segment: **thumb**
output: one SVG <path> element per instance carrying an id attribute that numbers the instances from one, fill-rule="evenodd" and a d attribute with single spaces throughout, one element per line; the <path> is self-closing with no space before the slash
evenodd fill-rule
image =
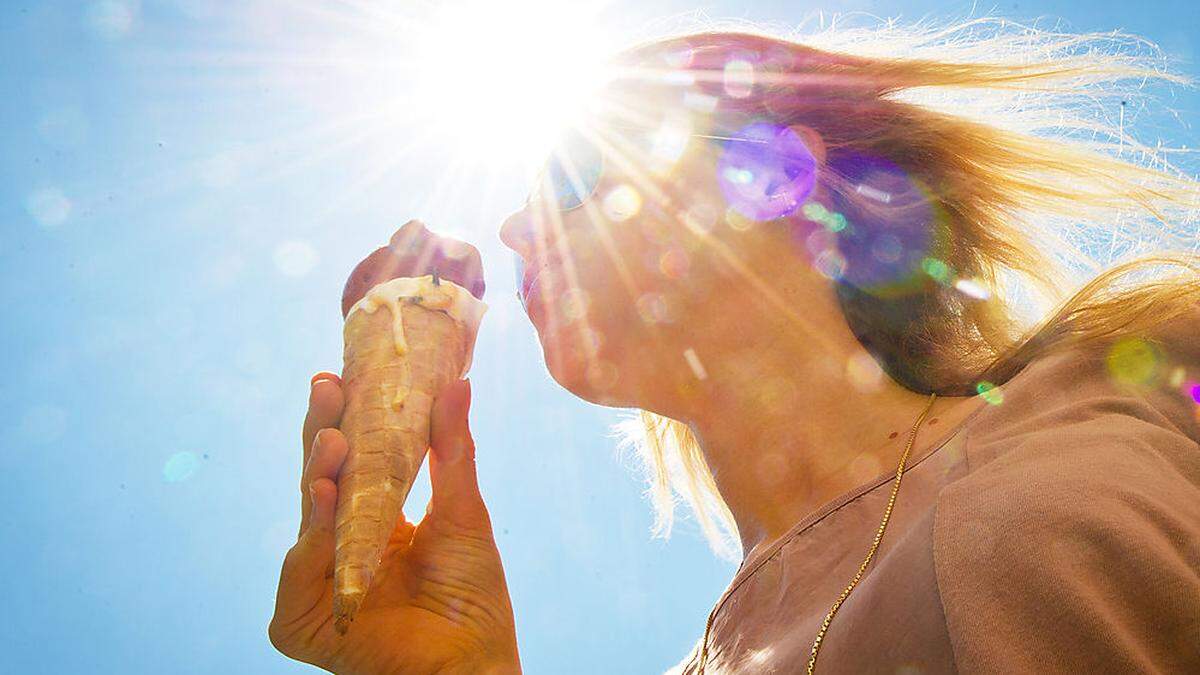
<path id="1" fill-rule="evenodd" d="M 487 513 L 478 487 L 475 459 L 475 447 L 469 428 L 468 420 L 471 397 L 470 380 L 460 380 L 447 385 L 435 398 L 431 420 L 431 442 L 430 473 L 432 489 L 431 511 L 459 526 L 490 529 Z"/>

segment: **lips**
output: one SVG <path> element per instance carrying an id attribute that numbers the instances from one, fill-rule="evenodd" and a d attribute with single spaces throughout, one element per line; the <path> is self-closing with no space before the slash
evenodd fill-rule
<path id="1" fill-rule="evenodd" d="M 552 268 L 557 262 L 553 260 L 541 260 L 536 261 L 525 267 L 520 284 L 520 289 L 521 297 L 527 301 L 529 294 L 545 271 Z"/>
<path id="2" fill-rule="evenodd" d="M 529 267 L 525 272 L 522 278 L 521 285 L 521 295 L 523 298 L 527 298 L 530 290 L 540 274 L 543 266 L 537 266 L 535 267 Z"/>

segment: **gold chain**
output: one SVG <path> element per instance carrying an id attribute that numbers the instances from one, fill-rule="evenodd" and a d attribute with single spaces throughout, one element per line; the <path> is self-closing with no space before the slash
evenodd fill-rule
<path id="1" fill-rule="evenodd" d="M 880 543 L 889 521 L 901 481 L 905 464 L 919 428 L 933 406 L 937 395 L 933 392 L 926 407 L 914 424 L 897 468 L 896 476 L 886 509 L 869 551 L 854 577 L 827 614 L 811 648 L 811 655 L 807 665 L 807 675 L 813 675 L 817 656 L 822 640 L 835 614 L 861 579 Z M 703 675 L 705 671 L 709 635 L 720 603 L 709 616 L 706 626 L 700 657 L 699 675 Z M 753 576 L 770 557 L 763 560 L 746 578 Z"/>

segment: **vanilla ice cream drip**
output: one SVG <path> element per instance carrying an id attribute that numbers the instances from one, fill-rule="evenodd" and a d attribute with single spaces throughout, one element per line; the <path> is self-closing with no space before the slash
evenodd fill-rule
<path id="1" fill-rule="evenodd" d="M 464 288 L 443 278 L 435 285 L 432 274 L 420 277 L 406 277 L 396 278 L 372 287 L 347 313 L 347 320 L 356 311 L 361 310 L 367 313 L 374 313 L 380 306 L 387 307 L 391 314 L 394 345 L 398 355 L 403 356 L 409 351 L 405 337 L 401 307 L 402 302 L 418 304 L 428 309 L 444 312 L 467 330 L 467 352 L 461 377 L 465 376 L 471 365 L 474 342 L 480 321 L 487 308 L 487 304 L 476 298 Z M 403 401 L 407 392 L 400 388 L 392 404 L 398 407 Z"/>

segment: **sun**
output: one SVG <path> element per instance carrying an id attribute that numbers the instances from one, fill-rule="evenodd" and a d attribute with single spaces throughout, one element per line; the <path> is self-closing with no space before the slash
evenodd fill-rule
<path id="1" fill-rule="evenodd" d="M 413 48 L 415 104 L 429 110 L 430 132 L 455 143 L 459 156 L 469 156 L 472 164 L 529 164 L 543 160 L 560 130 L 576 121 L 588 99 L 605 82 L 605 59 L 612 54 L 614 45 L 604 34 L 597 19 L 602 7 L 593 3 L 534 0 L 503 2 L 477 0 L 442 4 L 424 25 Z"/>

